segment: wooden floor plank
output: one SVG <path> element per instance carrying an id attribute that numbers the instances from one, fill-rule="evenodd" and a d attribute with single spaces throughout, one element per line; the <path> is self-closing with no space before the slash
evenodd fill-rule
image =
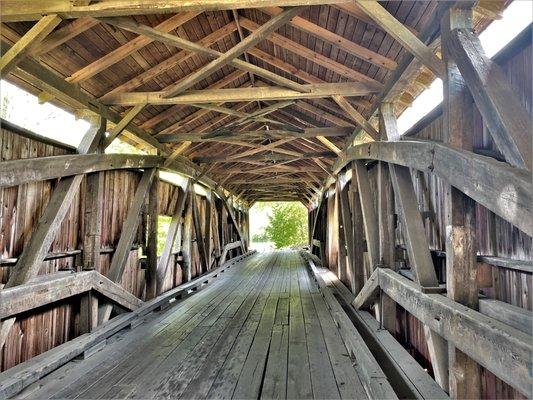
<path id="1" fill-rule="evenodd" d="M 311 380 L 313 392 L 314 399 L 340 399 L 340 395 L 328 352 L 323 335 L 322 330 L 314 305 L 309 288 L 311 284 L 309 277 L 305 268 L 302 263 L 298 269 L 300 288 L 300 294 L 305 323 L 306 336 L 307 340 Z"/>
<path id="2" fill-rule="evenodd" d="M 283 399 L 287 397 L 287 372 L 289 337 L 289 328 L 288 324 L 275 324 L 272 330 L 272 335 L 266 369 L 261 394 L 261 399 Z"/>
<path id="3" fill-rule="evenodd" d="M 90 384 L 85 384 L 80 381 L 76 381 L 69 387 L 65 387 L 53 397 L 58 398 L 68 398 L 82 390 L 87 391 L 91 386 L 98 385 L 102 391 L 108 382 L 101 379 L 105 379 L 116 382 L 127 374 L 128 370 L 122 367 L 129 362 L 131 357 L 142 354 L 144 360 L 151 361 L 146 353 L 150 351 L 145 346 L 152 344 L 163 349 L 169 349 L 168 343 L 175 338 L 170 332 L 177 331 L 177 339 L 183 339 L 183 333 L 188 332 L 188 328 L 196 326 L 190 322 L 199 322 L 204 317 L 208 316 L 214 305 L 224 301 L 229 292 L 221 290 L 216 290 L 218 281 L 209 290 L 203 291 L 192 297 L 187 298 L 176 312 L 168 314 L 169 323 L 165 325 L 162 331 L 148 330 L 140 341 L 138 336 L 131 339 L 129 348 L 120 348 L 116 353 L 121 355 L 122 363 L 117 363 L 116 357 L 110 357 L 102 364 L 91 371 L 86 370 L 85 380 Z M 234 271 L 223 278 L 229 281 L 224 286 L 221 281 L 220 287 L 224 288 L 230 282 L 233 275 L 246 278 L 248 269 L 256 265 L 252 263 L 242 271 L 240 276 Z M 234 285 L 229 285 L 230 290 L 241 282 L 237 279 Z M 175 326 L 183 327 L 176 331 Z M 118 368 L 119 374 L 113 373 Z M 189 322 L 194 315 L 194 320 Z"/>
<path id="4" fill-rule="evenodd" d="M 297 253 L 292 251 L 277 251 L 249 257 L 238 267 L 230 269 L 201 291 L 176 303 L 166 310 L 146 316 L 144 322 L 134 330 L 123 331 L 110 338 L 103 350 L 85 360 L 74 360 L 27 388 L 18 398 L 111 399 L 139 398 L 228 399 L 257 398 L 304 399 L 368 398 L 320 290 L 308 274 L 305 264 Z"/>
<path id="5" fill-rule="evenodd" d="M 297 268 L 299 256 L 295 255 L 289 261 L 290 269 L 289 330 L 288 378 L 287 381 L 287 397 L 293 399 L 309 399 L 313 397 L 311 382 L 310 368 L 308 355 L 307 342 L 302 306 L 301 302 Z"/>
<path id="6" fill-rule="evenodd" d="M 135 380 L 131 398 L 149 398 L 178 397 L 193 377 L 196 370 L 203 362 L 232 319 L 224 316 L 225 307 L 215 307 L 212 311 L 204 320 L 213 321 L 208 324 L 199 324 L 199 328 L 206 328 L 206 333 L 198 339 L 196 331 L 184 338 L 184 343 L 191 343 L 192 347 L 188 344 L 180 350 L 171 353 L 163 359 L 147 374 L 143 374 L 142 378 Z M 246 288 L 248 292 L 258 281 L 261 274 L 252 274 L 249 280 L 241 281 L 239 285 L 230 288 L 230 294 L 225 301 L 231 303 L 235 301 L 244 301 L 238 288 Z"/>
<path id="7" fill-rule="evenodd" d="M 208 353 L 203 363 L 196 368 L 189 366 L 186 372 L 194 378 L 188 381 L 186 387 L 175 389 L 172 395 L 188 399 L 193 398 L 205 398 L 209 392 L 210 388 L 233 345 L 243 330 L 245 323 L 254 316 L 254 311 L 262 310 L 265 302 L 261 300 L 261 296 L 268 285 L 269 278 L 272 273 L 271 265 L 267 265 L 262 274 L 258 274 L 258 280 L 253 284 L 249 284 L 241 298 L 241 306 L 232 314 L 223 313 L 222 318 L 231 318 L 230 322 L 215 345 L 208 349 Z M 194 358 L 199 360 L 199 356 Z"/>
<path id="8" fill-rule="evenodd" d="M 250 290 L 249 297 L 253 305 L 245 319 L 240 319 L 235 318 L 229 330 L 224 333 L 221 341 L 211 351 L 203 366 L 198 371 L 193 381 L 190 382 L 182 398 L 230 398 L 233 391 L 247 353 L 256 331 L 270 288 L 270 276 L 273 272 L 271 261 L 266 267 L 266 274 L 262 274 L 259 284 Z"/>
<path id="9" fill-rule="evenodd" d="M 248 398 L 259 398 L 268 355 L 273 325 L 276 313 L 279 291 L 274 290 L 268 298 L 258 327 L 251 347 L 249 351 L 240 376 L 233 394 L 233 398 L 239 399 Z M 279 274 L 272 277 L 273 281 L 279 278 Z"/>

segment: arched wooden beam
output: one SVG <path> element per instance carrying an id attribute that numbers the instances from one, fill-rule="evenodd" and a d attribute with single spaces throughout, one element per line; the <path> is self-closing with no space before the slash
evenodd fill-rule
<path id="1" fill-rule="evenodd" d="M 196 180 L 200 175 L 199 182 L 213 189 L 218 185 L 210 178 L 201 174 L 198 168 L 188 159 L 184 157 L 179 157 L 167 165 L 163 165 L 165 161 L 164 157 L 149 155 L 111 154 L 90 154 L 86 155 L 74 154 L 66 155 L 23 159 L 0 162 L 0 187 L 15 186 L 30 182 L 52 179 L 81 174 L 108 170 L 125 169 L 138 169 L 159 167 L 172 172 L 177 172 Z"/>
<path id="2" fill-rule="evenodd" d="M 533 236 L 533 187 L 531 174 L 527 171 L 512 167 L 505 163 L 467 151 L 452 148 L 441 143 L 425 141 L 401 141 L 397 142 L 373 142 L 352 147 L 347 151 L 346 155 L 339 159 L 334 167 L 334 171 L 339 171 L 348 163 L 353 160 L 366 159 L 378 160 L 405 166 L 428 173 L 434 174 L 458 189 L 479 203 L 514 225 L 527 234 Z"/>
<path id="3" fill-rule="evenodd" d="M 157 167 L 163 164 L 165 158 L 157 156 L 122 154 L 89 154 L 85 155 L 77 154 L 72 155 L 65 155 L 44 157 L 6 161 L 0 163 L 0 187 L 11 186 L 15 186 L 30 182 L 59 178 L 63 177 L 107 170 L 122 169 L 145 168 Z"/>

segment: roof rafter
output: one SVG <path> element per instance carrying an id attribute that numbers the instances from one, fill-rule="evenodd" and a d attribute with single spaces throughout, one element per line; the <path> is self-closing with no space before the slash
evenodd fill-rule
<path id="1" fill-rule="evenodd" d="M 66 79 L 70 82 L 81 82 L 88 79 L 139 50 L 151 43 L 154 39 L 143 36 L 139 36 L 134 39 L 120 46 L 111 52 L 102 57 L 97 59 L 78 71 L 74 72 L 71 76 Z M 169 18 L 157 25 L 154 29 L 164 32 L 170 32 L 187 22 L 198 16 L 199 12 L 189 12 L 177 14 Z"/>
<path id="2" fill-rule="evenodd" d="M 169 34 L 136 22 L 127 18 L 102 18 L 101 20 L 107 23 L 132 32 L 138 34 L 143 35 L 171 46 L 197 53 L 205 56 L 211 59 L 216 59 L 213 62 L 220 58 L 220 63 L 230 64 L 235 67 L 255 74 L 283 86 L 290 87 L 296 90 L 304 90 L 298 83 L 282 77 L 271 72 L 242 60 L 230 57 L 233 53 L 238 55 L 239 50 L 246 46 L 239 47 L 231 53 L 221 53 L 213 49 L 207 48 L 197 43 L 192 42 L 174 35 Z M 175 94 L 183 83 L 179 82 L 173 87 L 166 88 L 167 95 Z M 218 64 L 211 64 L 209 62 L 206 66 L 210 65 L 210 69 L 215 70 Z M 278 19 L 272 23 L 280 22 Z M 268 29 L 269 25 L 264 29 Z"/>
<path id="3" fill-rule="evenodd" d="M 339 35 L 309 21 L 301 17 L 294 17 L 289 24 L 298 29 L 303 31 L 345 51 L 363 60 L 379 67 L 385 68 L 393 71 L 397 66 L 396 62 L 380 54 L 355 43 Z M 268 8 L 261 8 L 261 10 L 269 15 L 278 15 L 282 9 L 278 7 L 270 7 Z"/>
<path id="4" fill-rule="evenodd" d="M 20 61 L 30 54 L 35 47 L 61 22 L 61 18 L 56 15 L 49 15 L 42 18 L 0 58 L 0 72 L 4 76 L 14 69 Z"/>

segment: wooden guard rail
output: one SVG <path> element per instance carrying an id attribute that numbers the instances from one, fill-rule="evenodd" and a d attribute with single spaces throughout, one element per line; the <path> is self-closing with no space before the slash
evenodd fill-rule
<path id="1" fill-rule="evenodd" d="M 332 271 L 322 267 L 319 259 L 315 256 L 306 252 L 301 252 L 302 257 L 307 261 L 310 272 L 314 278 L 322 283 L 321 291 L 331 291 L 353 324 L 351 328 L 359 333 L 374 356 L 378 361 L 382 369 L 399 398 L 426 399 L 449 399 L 449 397 L 428 373 L 389 332 L 381 327 L 379 322 L 368 312 L 354 309 L 351 304 L 355 296 L 349 290 Z"/>
<path id="2" fill-rule="evenodd" d="M 515 328 L 458 303 L 441 294 L 427 293 L 419 285 L 396 272 L 390 269 L 377 267 L 352 304 L 357 309 L 367 306 L 380 296 L 380 290 L 418 319 L 477 362 L 506 382 L 531 397 L 531 358 L 533 354 L 533 346 L 531 342 L 531 336 Z"/>
<path id="3" fill-rule="evenodd" d="M 135 310 L 144 303 L 132 294 L 97 271 L 86 271 L 77 273 L 62 272 L 46 275 L 42 275 L 25 284 L 12 287 L 0 291 L 0 320 L 77 295 L 94 290 L 127 310 Z"/>

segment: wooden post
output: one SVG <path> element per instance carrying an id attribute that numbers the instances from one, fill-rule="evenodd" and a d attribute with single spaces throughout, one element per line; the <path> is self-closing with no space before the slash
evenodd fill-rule
<path id="1" fill-rule="evenodd" d="M 395 218 L 394 211 L 394 200 L 389 172 L 389 166 L 384 162 L 379 161 L 378 166 L 378 219 L 379 241 L 379 262 L 383 267 L 388 268 L 395 269 L 395 231 L 394 222 Z M 381 293 L 381 298 L 379 311 L 377 314 L 382 325 L 386 329 L 394 335 L 396 331 L 396 304 L 386 293 Z M 380 132 L 381 140 L 386 140 L 386 135 L 380 127 Z"/>
<path id="2" fill-rule="evenodd" d="M 476 280 L 477 265 L 476 260 L 475 225 L 475 202 L 458 190 L 448 185 L 445 196 L 446 236 L 446 259 L 447 295 L 454 300 L 473 309 L 478 309 L 478 290 Z M 444 87 L 444 141 L 457 148 L 472 150 L 473 146 L 473 100 L 455 62 L 451 59 L 447 41 L 443 40 L 443 55 L 446 66 L 446 77 Z M 480 366 L 472 359 L 450 344 L 449 349 L 450 371 L 450 395 L 454 398 L 464 399 L 479 398 L 481 393 L 481 375 Z M 441 24 L 442 28 L 448 32 L 454 29 L 472 29 L 472 9 L 450 9 L 444 16 Z"/>
<path id="3" fill-rule="evenodd" d="M 212 214 L 213 214 L 211 222 L 212 222 L 212 229 L 211 227 L 213 238 L 213 251 L 215 259 L 218 260 L 221 254 L 221 247 L 219 233 L 219 223 L 220 219 L 216 202 L 216 200 L 212 195 Z M 217 265 L 215 260 L 215 266 Z"/>
<path id="4" fill-rule="evenodd" d="M 357 176 L 355 169 L 355 164 L 352 164 L 352 179 L 350 187 L 350 192 L 352 216 L 353 237 L 354 249 L 354 277 L 352 287 L 352 291 L 356 296 L 363 287 L 365 282 L 364 275 L 364 227 L 362 214 Z"/>
<path id="5" fill-rule="evenodd" d="M 371 273 L 379 263 L 379 240 L 378 221 L 375 210 L 367 169 L 363 161 L 354 161 L 354 170 L 356 174 L 364 227 L 367 245 L 367 251 L 369 255 L 370 263 Z"/>
<path id="6" fill-rule="evenodd" d="M 163 285 L 167 274 L 169 262 L 172 257 L 173 246 L 176 241 L 180 244 L 179 233 L 183 221 L 182 216 L 189 194 L 189 190 L 190 180 L 188 180 L 183 192 L 179 191 L 177 204 L 167 233 L 167 236 L 164 247 L 157 266 L 157 292 L 158 294 L 162 293 Z"/>
<path id="7" fill-rule="evenodd" d="M 486 56 L 479 39 L 473 31 L 472 25 L 468 18 L 458 14 L 469 12 L 468 8 L 473 2 L 464 2 L 461 9 L 457 9 L 449 14 L 449 18 L 445 16 L 443 21 L 446 25 L 441 25 L 441 31 L 443 50 L 447 52 L 447 60 L 453 63 L 455 73 L 461 74 L 465 89 L 468 88 L 480 114 L 483 118 L 483 123 L 487 126 L 492 138 L 508 163 L 519 168 L 526 169 L 531 171 L 533 167 L 532 155 L 531 116 L 508 80 L 502 68 Z M 447 80 L 451 71 L 447 70 Z"/>
<path id="8" fill-rule="evenodd" d="M 345 226 L 343 220 L 342 208 L 341 203 L 341 194 L 342 190 L 340 180 L 338 176 L 336 184 L 335 201 L 335 205 L 337 217 L 336 223 L 338 227 L 338 265 L 337 276 L 343 283 L 347 283 L 347 251 L 346 247 L 348 244 L 345 234 Z"/>
<path id="9" fill-rule="evenodd" d="M 156 171 L 155 169 L 147 169 L 144 172 L 138 186 L 130 208 L 127 214 L 126 220 L 123 225 L 121 235 L 111 262 L 107 276 L 111 280 L 117 283 L 121 281 L 125 266 L 128 258 L 131 251 L 131 247 L 135 238 L 140 215 L 142 209 Z M 103 323 L 107 321 L 111 315 L 112 307 L 110 304 L 104 304 L 99 307 L 100 312 L 99 317 L 99 321 Z"/>
<path id="10" fill-rule="evenodd" d="M 84 270 L 95 270 L 100 271 L 101 228 L 102 220 L 102 214 L 104 187 L 104 172 L 95 172 L 87 175 L 86 182 L 85 202 L 84 223 L 85 232 L 84 236 L 83 253 L 83 258 L 82 262 Z"/>
<path id="11" fill-rule="evenodd" d="M 212 199 L 213 194 L 211 190 L 208 190 L 206 198 L 205 217 L 204 247 L 205 248 L 207 265 L 206 266 L 206 270 L 210 269 L 212 262 Z"/>
<path id="12" fill-rule="evenodd" d="M 194 192 L 194 184 L 193 189 L 191 201 L 192 205 L 192 214 L 196 241 L 200 258 L 200 269 L 199 273 L 205 272 L 209 267 L 208 257 L 205 246 L 205 236 L 203 232 L 200 215 L 200 211 L 198 205 L 198 200 L 196 195 Z"/>
<path id="13" fill-rule="evenodd" d="M 82 269 L 100 271 L 101 231 L 103 208 L 104 186 L 104 172 L 97 172 L 86 175 L 86 181 L 84 219 L 84 235 L 82 259 Z M 98 300 L 96 296 L 90 292 L 81 296 L 80 307 L 80 333 L 87 333 L 92 331 L 98 324 Z M 104 133 L 106 126 L 106 121 L 102 120 L 100 130 Z M 102 153 L 101 139 L 100 143 L 95 152 Z"/>
<path id="14" fill-rule="evenodd" d="M 404 229 L 404 235 L 410 264 L 417 283 L 423 287 L 437 287 L 439 283 L 435 271 L 429 248 L 429 244 L 426 235 L 409 168 L 389 163 L 390 176 L 399 210 L 401 222 Z M 448 387 L 448 357 L 446 349 L 446 341 L 439 335 L 425 325 L 424 330 L 431 360 L 437 382 L 445 391 Z M 397 127 L 397 123 L 392 104 L 384 102 L 381 106 L 381 117 L 380 124 L 384 133 L 389 141 L 398 141 L 400 137 Z"/>
<path id="15" fill-rule="evenodd" d="M 346 247 L 347 259 L 347 264 L 344 277 L 343 278 L 343 283 L 344 283 L 353 290 L 352 288 L 355 277 L 354 251 L 355 245 L 353 235 L 353 227 L 348 194 L 348 183 L 342 189 L 339 185 L 339 202 L 340 212 L 339 210 L 342 226 L 342 238 Z"/>
<path id="16" fill-rule="evenodd" d="M 79 326 L 80 334 L 92 332 L 91 331 L 98 326 L 98 299 L 91 291 L 81 296 L 80 305 L 80 319 Z"/>
<path id="17" fill-rule="evenodd" d="M 192 212 L 192 196 L 194 196 L 194 188 L 192 184 L 188 191 L 187 201 L 187 205 L 185 213 L 182 234 L 182 261 L 183 281 L 186 282 L 190 281 L 192 278 L 192 260 L 191 256 L 192 244 L 192 219 L 193 221 Z"/>
<path id="18" fill-rule="evenodd" d="M 146 300 L 149 300 L 157 296 L 157 263 L 158 265 L 157 250 L 158 222 L 158 195 L 159 179 L 156 171 L 148 196 L 148 230 L 146 251 L 147 255 L 147 268 L 145 272 L 146 288 Z"/>

